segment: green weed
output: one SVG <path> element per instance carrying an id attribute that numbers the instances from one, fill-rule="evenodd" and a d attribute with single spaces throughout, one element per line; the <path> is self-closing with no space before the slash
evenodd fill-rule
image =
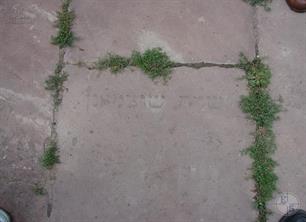
<path id="1" fill-rule="evenodd" d="M 58 64 L 54 72 L 54 75 L 50 75 L 46 81 L 45 82 L 45 89 L 51 91 L 51 95 L 53 98 L 53 102 L 55 107 L 57 107 L 61 104 L 62 100 L 62 92 L 64 88 L 64 83 L 68 78 L 68 74 L 62 70 L 63 68 L 63 66 Z"/>
<path id="2" fill-rule="evenodd" d="M 34 185 L 32 189 L 34 193 L 35 194 L 41 196 L 46 194 L 47 193 L 45 188 L 41 185 L 37 183 L 35 184 Z"/>
<path id="3" fill-rule="evenodd" d="M 120 72 L 124 69 L 129 65 L 129 58 L 127 58 L 117 55 L 109 53 L 106 57 L 102 58 L 99 59 L 95 64 L 95 68 L 99 70 L 104 70 L 108 68 L 110 68 L 110 70 L 112 73 L 116 73 Z"/>
<path id="4" fill-rule="evenodd" d="M 165 80 L 170 78 L 171 69 L 173 65 L 173 63 L 165 52 L 163 52 L 161 48 L 153 48 L 151 49 L 147 49 L 143 54 L 137 51 L 133 51 L 133 52 L 130 58 L 124 57 L 117 55 L 109 53 L 106 57 L 100 59 L 94 63 L 94 68 L 100 70 L 104 70 L 110 68 L 112 73 L 116 73 L 120 72 L 124 69 L 129 66 L 134 66 L 139 68 L 147 75 L 152 79 L 157 79 L 155 78 L 161 77 Z"/>
<path id="5" fill-rule="evenodd" d="M 252 90 L 248 96 L 243 96 L 241 100 L 241 107 L 244 112 L 249 114 L 252 120 L 256 122 L 257 126 L 264 127 L 271 127 L 273 121 L 277 119 L 276 115 L 279 111 L 280 110 L 279 105 L 275 103 L 267 92 L 260 90 L 256 91 Z"/>
<path id="6" fill-rule="evenodd" d="M 252 168 L 252 177 L 255 182 L 256 193 L 255 198 L 255 205 L 258 211 L 258 217 L 257 222 L 266 222 L 269 211 L 267 208 L 267 202 L 271 200 L 276 189 L 277 177 L 274 171 L 276 164 L 274 160 L 271 157 L 276 148 L 272 126 L 273 122 L 277 119 L 277 115 L 280 110 L 280 106 L 274 102 L 267 91 L 267 88 L 270 82 L 271 72 L 268 66 L 263 63 L 261 58 L 256 58 L 252 61 L 249 61 L 245 56 L 241 55 L 240 66 L 245 71 L 249 89 L 249 95 L 242 97 L 240 105 L 242 110 L 249 115 L 256 124 L 255 142 L 245 151 L 253 159 Z"/>
<path id="7" fill-rule="evenodd" d="M 165 52 L 163 52 L 161 48 L 154 48 L 152 49 L 147 49 L 142 55 L 140 52 L 134 51 L 132 55 L 131 60 L 132 65 L 139 67 L 146 74 L 152 79 L 154 79 L 158 77 L 161 77 L 166 80 L 170 78 L 171 68 L 172 64 L 173 64 L 168 56 Z"/>
<path id="8" fill-rule="evenodd" d="M 258 88 L 267 88 L 267 87 L 270 83 L 271 75 L 271 71 L 268 66 L 264 64 L 260 58 L 256 58 L 252 61 L 248 61 L 248 60 L 242 53 L 240 56 L 240 68 L 244 69 L 246 73 L 246 77 L 248 82 L 248 86 L 253 89 Z"/>
<path id="9" fill-rule="evenodd" d="M 47 145 L 41 158 L 41 162 L 42 166 L 46 168 L 46 169 L 50 169 L 56 164 L 60 162 L 59 160 L 58 149 L 57 142 L 54 140 L 50 140 Z"/>
<path id="10" fill-rule="evenodd" d="M 256 194 L 254 200 L 255 198 L 255 206 L 258 211 L 258 215 L 257 222 L 266 222 L 269 211 L 267 208 L 267 203 L 272 199 L 273 195 L 277 188 L 277 182 L 278 176 L 274 173 L 274 169 L 277 164 L 271 157 L 274 152 L 276 148 L 274 139 L 274 135 L 271 129 L 264 128 L 258 127 L 256 131 L 255 140 L 254 144 L 249 147 L 246 151 L 250 156 L 253 160 L 252 167 L 252 177 L 255 182 L 255 190 Z"/>
<path id="11" fill-rule="evenodd" d="M 61 11 L 57 11 L 57 19 L 56 26 L 58 29 L 57 35 L 51 37 L 51 43 L 57 45 L 61 48 L 67 47 L 68 46 L 72 46 L 75 39 L 76 39 L 74 34 L 71 29 L 72 27 L 73 21 L 75 17 L 74 12 L 68 8 L 70 7 L 71 0 L 64 0 L 62 4 Z"/>
<path id="12" fill-rule="evenodd" d="M 272 1 L 273 0 L 243 0 L 253 6 L 262 6 L 266 9 L 264 10 L 270 10 L 270 5 Z"/>

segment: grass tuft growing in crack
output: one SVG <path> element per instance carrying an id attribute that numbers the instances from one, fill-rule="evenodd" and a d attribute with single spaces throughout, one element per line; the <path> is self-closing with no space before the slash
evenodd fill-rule
<path id="1" fill-rule="evenodd" d="M 53 104 L 56 109 L 61 103 L 62 101 L 62 93 L 64 89 L 64 83 L 67 79 L 68 78 L 68 74 L 64 71 L 63 70 L 63 65 L 59 64 L 58 63 L 54 72 L 54 75 L 50 75 L 46 81 L 45 82 L 45 89 L 51 91 L 51 95 L 53 99 Z"/>
<path id="2" fill-rule="evenodd" d="M 258 211 L 258 217 L 257 222 L 266 222 L 269 212 L 267 208 L 267 203 L 272 199 L 274 191 L 276 191 L 277 175 L 273 172 L 276 165 L 275 161 L 271 157 L 276 148 L 272 127 L 273 121 L 277 120 L 277 115 L 280 110 L 280 106 L 273 101 L 267 90 L 271 77 L 271 72 L 268 66 L 264 64 L 261 58 L 256 58 L 250 62 L 244 55 L 241 55 L 240 64 L 239 66 L 245 71 L 249 89 L 249 95 L 243 96 L 240 103 L 242 111 L 248 114 L 251 119 L 256 123 L 255 141 L 250 147 L 246 149 L 246 153 L 253 159 L 252 168 L 252 177 L 255 182 L 255 205 Z"/>
<path id="3" fill-rule="evenodd" d="M 154 79 L 158 77 L 162 77 L 165 80 L 169 79 L 173 62 L 170 59 L 168 55 L 164 52 L 163 52 L 161 48 L 154 48 L 152 49 L 148 49 L 142 54 L 136 51 L 133 52 L 131 58 L 131 64 L 140 68 L 146 74 L 152 79 Z"/>
<path id="4" fill-rule="evenodd" d="M 248 113 L 251 119 L 256 122 L 256 124 L 260 127 L 271 127 L 273 121 L 277 119 L 276 115 L 279 111 L 279 107 L 278 105 L 274 103 L 270 96 L 267 92 L 261 90 L 255 91 L 255 90 L 250 92 L 248 96 L 243 96 L 241 100 L 241 107 L 243 111 L 243 112 Z"/>
<path id="5" fill-rule="evenodd" d="M 57 163 L 59 163 L 58 147 L 57 146 L 56 119 L 55 114 L 57 111 L 59 106 L 62 102 L 63 99 L 64 83 L 68 78 L 68 74 L 64 70 L 64 63 L 65 47 L 72 46 L 75 39 L 76 39 L 74 34 L 71 29 L 75 16 L 74 12 L 70 8 L 71 0 L 63 0 L 60 11 L 57 12 L 57 17 L 56 26 L 58 29 L 56 36 L 51 36 L 51 43 L 59 47 L 59 57 L 58 62 L 54 71 L 53 75 L 48 76 L 48 78 L 45 82 L 45 89 L 51 92 L 51 95 L 53 99 L 52 120 L 51 130 L 51 134 L 52 140 L 48 142 L 43 154 L 40 159 L 41 165 L 46 168 L 50 169 Z"/>
<path id="6" fill-rule="evenodd" d="M 101 58 L 94 64 L 96 69 L 100 70 L 104 70 L 110 68 L 110 70 L 112 73 L 116 73 L 120 72 L 124 69 L 129 65 L 129 58 L 124 57 L 117 55 L 109 53 L 106 57 L 102 58 Z"/>
<path id="7" fill-rule="evenodd" d="M 50 140 L 47 144 L 45 148 L 44 152 L 41 158 L 41 162 L 42 166 L 46 168 L 46 169 L 50 169 L 56 164 L 60 162 L 59 159 L 58 150 L 58 146 L 56 141 L 54 140 Z"/>
<path id="8" fill-rule="evenodd" d="M 239 67 L 245 70 L 247 82 L 248 82 L 248 86 L 252 89 L 261 88 L 266 88 L 270 83 L 271 75 L 271 71 L 267 65 L 263 63 L 261 58 L 255 58 L 251 63 L 242 53 L 240 56 L 240 62 Z"/>
<path id="9" fill-rule="evenodd" d="M 168 55 L 160 48 L 154 48 L 148 49 L 143 53 L 137 51 L 133 51 L 133 52 L 130 58 L 124 57 L 117 55 L 109 53 L 106 57 L 100 59 L 94 63 L 94 68 L 100 70 L 104 70 L 110 68 L 111 73 L 117 73 L 123 71 L 126 67 L 130 66 L 134 66 L 139 68 L 147 75 L 153 80 L 160 77 L 166 80 L 170 78 L 171 70 L 174 64 L 170 59 Z"/>
<path id="10" fill-rule="evenodd" d="M 105 70 L 109 68 L 112 73 L 117 73 L 122 71 L 126 68 L 130 66 L 137 67 L 141 69 L 147 76 L 153 80 L 160 78 L 162 78 L 165 82 L 171 78 L 171 73 L 173 68 L 182 67 L 188 67 L 198 69 L 205 67 L 235 68 L 244 68 L 241 66 L 247 66 L 248 64 L 246 60 L 244 63 L 238 64 L 227 64 L 217 63 L 203 62 L 189 63 L 173 62 L 165 52 L 160 48 L 152 48 L 146 50 L 142 53 L 138 51 L 133 51 L 131 57 L 125 57 L 115 54 L 109 53 L 104 57 L 93 63 L 88 63 L 81 61 L 74 63 L 69 63 L 72 65 L 76 65 L 80 67 L 85 67 L 90 70 L 94 69 L 101 70 Z"/>
<path id="11" fill-rule="evenodd" d="M 42 196 L 46 194 L 47 192 L 45 188 L 40 184 L 38 183 L 36 183 L 34 184 L 32 189 L 35 195 Z"/>
<path id="12" fill-rule="evenodd" d="M 58 29 L 57 35 L 51 37 L 51 43 L 55 45 L 57 45 L 61 48 L 67 47 L 68 46 L 72 46 L 74 41 L 76 38 L 74 34 L 71 29 L 75 16 L 73 11 L 69 9 L 71 1 L 72 0 L 64 0 L 62 4 L 61 11 L 57 11 L 57 19 L 56 26 Z"/>
<path id="13" fill-rule="evenodd" d="M 270 5 L 272 1 L 273 0 L 243 0 L 253 6 L 260 6 L 264 7 L 264 9 L 268 11 L 271 10 Z"/>

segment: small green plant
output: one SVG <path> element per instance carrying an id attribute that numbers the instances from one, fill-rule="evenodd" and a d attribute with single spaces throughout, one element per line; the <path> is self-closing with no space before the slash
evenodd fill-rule
<path id="1" fill-rule="evenodd" d="M 46 81 L 45 82 L 45 89 L 47 90 L 54 91 L 60 89 L 63 85 L 64 83 L 67 79 L 68 75 L 64 72 L 62 70 L 62 66 L 58 64 L 54 72 L 54 75 L 50 75 Z"/>
<path id="2" fill-rule="evenodd" d="M 277 177 L 274 170 L 276 163 L 271 157 L 274 152 L 276 147 L 274 140 L 274 135 L 271 129 L 262 128 L 258 128 L 256 134 L 254 143 L 248 150 L 250 156 L 254 161 L 252 164 L 253 179 L 254 179 L 256 186 L 256 190 L 255 203 L 256 207 L 259 211 L 258 222 L 267 222 L 267 215 L 269 212 L 267 209 L 267 202 L 271 200 L 276 189 Z"/>
<path id="3" fill-rule="evenodd" d="M 266 10 L 270 10 L 270 5 L 272 1 L 273 0 L 243 0 L 253 6 L 263 6 Z"/>
<path id="4" fill-rule="evenodd" d="M 129 65 L 129 59 L 121 56 L 109 53 L 106 57 L 102 58 L 99 59 L 95 64 L 95 68 L 99 70 L 104 70 L 108 68 L 110 68 L 110 69 L 112 73 L 116 73 L 120 72 L 124 69 Z"/>
<path id="5" fill-rule="evenodd" d="M 261 90 L 257 91 L 254 90 L 254 91 L 249 92 L 251 93 L 247 96 L 243 96 L 241 100 L 241 107 L 244 112 L 249 114 L 252 120 L 254 120 L 258 126 L 263 127 L 271 127 L 273 121 L 277 119 L 276 115 L 279 111 L 279 105 L 278 105 L 271 99 L 270 95 L 266 92 Z"/>
<path id="6" fill-rule="evenodd" d="M 41 184 L 38 183 L 34 184 L 34 185 L 32 189 L 34 193 L 35 194 L 41 196 L 45 195 L 47 193 L 46 190 Z"/>
<path id="7" fill-rule="evenodd" d="M 55 107 L 57 107 L 61 104 L 62 100 L 62 92 L 64 89 L 64 83 L 68 78 L 68 74 L 62 70 L 64 65 L 58 64 L 54 72 L 54 75 L 50 75 L 46 81 L 45 82 L 45 89 L 51 91 L 51 94 L 53 98 L 53 102 Z"/>
<path id="8" fill-rule="evenodd" d="M 134 66 L 139 68 L 152 79 L 157 79 L 155 78 L 161 77 L 165 80 L 170 79 L 171 68 L 173 67 L 173 63 L 165 52 L 163 52 L 161 48 L 154 48 L 148 49 L 143 53 L 137 51 L 133 51 L 133 52 L 130 58 L 124 57 L 117 55 L 109 53 L 106 57 L 100 59 L 94 63 L 94 68 L 100 70 L 104 70 L 110 68 L 112 73 L 117 73 L 129 66 Z"/>
<path id="9" fill-rule="evenodd" d="M 75 16 L 73 11 L 69 9 L 71 1 L 72 0 L 64 0 L 62 4 L 61 11 L 57 11 L 57 19 L 56 26 L 58 29 L 57 35 L 51 37 L 51 43 L 57 45 L 61 48 L 67 47 L 68 46 L 72 46 L 75 39 L 74 33 L 71 30 L 73 22 Z"/>
<path id="10" fill-rule="evenodd" d="M 147 49 L 142 55 L 140 52 L 134 51 L 131 58 L 131 64 L 138 67 L 143 70 L 145 74 L 146 74 L 152 79 L 154 79 L 158 77 L 161 77 L 166 80 L 170 77 L 171 70 L 172 64 L 173 64 L 168 56 L 165 52 L 163 52 L 161 48 L 155 48 L 151 49 Z"/>
<path id="11" fill-rule="evenodd" d="M 58 149 L 57 142 L 54 140 L 50 140 L 45 148 L 44 152 L 41 158 L 41 162 L 42 166 L 46 168 L 46 169 L 50 169 L 56 164 L 60 162 L 59 160 Z"/>
<path id="12" fill-rule="evenodd" d="M 267 88 L 270 82 L 271 72 L 268 66 L 263 63 L 261 58 L 255 58 L 254 60 L 250 61 L 242 54 L 239 67 L 245 71 L 249 89 L 249 95 L 243 96 L 240 103 L 242 111 L 248 114 L 251 119 L 256 123 L 255 141 L 250 147 L 246 149 L 246 153 L 253 159 L 252 168 L 252 177 L 255 182 L 255 205 L 258 211 L 258 215 L 257 222 L 266 222 L 269 211 L 267 208 L 267 204 L 271 199 L 276 189 L 277 177 L 274 171 L 276 164 L 274 160 L 271 157 L 276 148 L 272 126 L 273 122 L 277 119 L 277 114 L 280 110 L 280 106 L 274 102 L 267 91 Z"/>
<path id="13" fill-rule="evenodd" d="M 256 58 L 252 61 L 248 61 L 248 60 L 242 53 L 240 56 L 240 68 L 244 69 L 246 73 L 246 77 L 248 82 L 248 86 L 253 89 L 258 88 L 266 88 L 270 83 L 271 75 L 271 71 L 268 66 L 263 63 L 262 64 L 261 58 Z"/>

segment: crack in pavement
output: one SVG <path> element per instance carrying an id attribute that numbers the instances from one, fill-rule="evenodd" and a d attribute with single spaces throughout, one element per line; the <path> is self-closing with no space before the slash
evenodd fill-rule
<path id="1" fill-rule="evenodd" d="M 178 67 L 187 67 L 197 69 L 208 67 L 212 67 L 227 68 L 239 68 L 239 64 L 221 63 L 202 62 L 201 62 L 196 62 L 198 63 L 174 63 L 171 67 L 175 68 Z"/>
<path id="2" fill-rule="evenodd" d="M 255 7 L 253 7 L 252 14 L 252 18 L 253 16 L 252 23 L 253 21 L 252 27 L 254 35 L 255 44 L 254 48 L 255 46 L 255 57 L 259 57 L 259 36 L 258 25 L 257 12 L 257 8 Z"/>
<path id="3" fill-rule="evenodd" d="M 213 67 L 226 68 L 240 68 L 239 64 L 229 63 L 219 63 L 207 62 L 201 61 L 203 62 L 185 63 L 176 62 L 171 65 L 170 68 L 174 68 L 185 67 L 197 69 Z M 87 68 L 89 70 L 96 70 L 95 63 L 93 62 L 86 62 L 81 61 L 77 62 L 65 62 L 65 65 L 69 65 Z M 135 67 L 137 66 L 132 65 L 128 65 L 130 66 Z"/>
<path id="4" fill-rule="evenodd" d="M 219 68 L 232 69 L 230 68 L 242 69 L 239 63 L 218 63 L 201 61 L 199 62 L 175 62 L 170 65 L 170 68 L 177 68 L 184 67 L 196 69 L 215 67 Z M 64 56 L 65 58 L 65 49 L 59 49 L 59 58 L 58 62 L 64 69 L 65 65 L 69 65 L 76 66 L 80 68 L 85 68 L 89 70 L 97 70 L 95 62 L 80 61 L 76 62 L 70 61 L 65 61 Z M 259 36 L 258 25 L 257 10 L 255 6 L 252 11 L 252 26 L 254 42 L 255 58 L 259 57 Z M 57 112 L 57 108 L 55 107 L 53 108 L 52 117 L 51 134 L 51 138 L 57 138 L 57 134 L 56 130 L 57 124 L 57 118 L 56 116 Z M 50 184 L 50 194 L 48 195 L 47 212 L 48 217 L 50 217 L 52 211 L 53 193 L 53 186 L 54 182 Z M 50 175 L 52 174 L 55 178 L 55 172 L 50 170 Z M 136 67 L 133 65 L 129 64 L 129 66 Z M 253 192 L 256 193 L 256 191 Z"/>

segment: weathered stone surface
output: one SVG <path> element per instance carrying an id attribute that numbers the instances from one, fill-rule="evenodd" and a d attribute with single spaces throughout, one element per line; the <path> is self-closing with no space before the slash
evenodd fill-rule
<path id="1" fill-rule="evenodd" d="M 246 93 L 245 82 L 236 80 L 244 74 L 240 70 L 212 69 L 195 70 L 184 68 L 176 69 L 167 85 L 155 84 L 141 72 L 128 70 L 116 76 L 107 72 L 99 73 L 73 67 L 67 70 L 74 75 L 67 84 L 69 91 L 65 95 L 65 100 L 59 115 L 59 130 L 62 163 L 58 167 L 57 179 L 54 188 L 54 200 L 51 221 L 65 221 L 68 216 L 70 221 L 168 221 L 252 221 L 256 217 L 252 207 L 252 182 L 246 180 L 249 164 L 248 156 L 241 156 L 239 152 L 251 143 L 252 126 L 240 111 L 238 103 L 241 94 Z"/>
<path id="2" fill-rule="evenodd" d="M 271 93 L 275 99 L 282 100 L 283 110 L 280 114 L 280 120 L 275 123 L 276 140 L 278 148 L 275 154 L 275 159 L 279 164 L 275 171 L 279 177 L 279 189 L 281 193 L 289 193 L 297 198 L 301 208 L 306 208 L 306 186 L 305 182 L 306 174 L 306 115 L 306 62 L 306 14 L 298 14 L 290 11 L 285 1 L 273 1 L 272 7 L 272 11 L 268 13 L 261 10 L 258 11 L 260 53 L 267 58 L 267 62 L 271 67 L 273 74 L 271 86 Z M 282 214 L 279 210 L 274 200 L 271 204 L 274 214 L 269 221 L 278 221 Z M 276 199 L 280 196 L 276 193 L 275 197 Z"/>
<path id="3" fill-rule="evenodd" d="M 17 222 L 40 222 L 44 221 L 45 215 L 45 197 L 37 197 L 32 191 L 34 183 L 43 181 L 42 171 L 38 162 L 39 156 L 42 154 L 44 141 L 49 134 L 49 123 L 51 115 L 51 108 L 48 93 L 44 91 L 43 83 L 49 74 L 51 74 L 57 58 L 57 48 L 49 44 L 50 35 L 54 33 L 53 22 L 55 17 L 54 12 L 58 6 L 56 3 L 37 1 L 36 0 L 26 1 L 5 0 L 0 2 L 0 68 L 0 180 L 0 206 L 11 212 Z"/>

